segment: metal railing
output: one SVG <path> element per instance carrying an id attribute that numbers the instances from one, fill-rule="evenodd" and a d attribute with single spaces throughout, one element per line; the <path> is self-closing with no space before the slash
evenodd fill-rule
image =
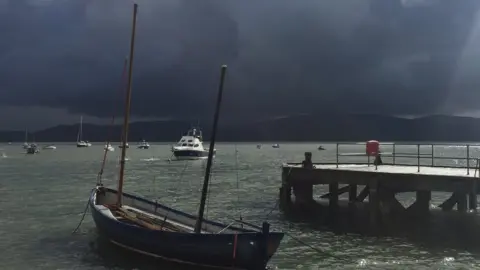
<path id="1" fill-rule="evenodd" d="M 467 168 L 467 175 L 469 175 L 471 169 L 475 169 L 475 174 L 479 167 L 478 160 L 480 156 L 480 145 L 476 145 L 464 144 L 460 145 L 456 144 L 419 144 L 397 143 L 384 143 L 380 145 L 380 155 L 382 159 L 382 164 L 387 165 L 417 166 L 419 173 L 422 166 L 427 167 Z M 336 143 L 336 164 L 338 169 L 339 164 L 357 164 L 374 165 L 375 157 L 366 154 L 366 143 Z M 447 156 L 454 152 L 456 155 Z M 345 161 L 346 156 L 349 160 Z M 355 156 L 356 160 L 352 160 Z M 474 163 L 472 167 L 472 160 Z"/>

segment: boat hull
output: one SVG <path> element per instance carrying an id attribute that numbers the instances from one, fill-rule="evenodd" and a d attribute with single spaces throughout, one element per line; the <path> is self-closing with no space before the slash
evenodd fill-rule
<path id="1" fill-rule="evenodd" d="M 35 154 L 39 153 L 39 150 L 37 149 L 28 148 L 26 154 Z"/>
<path id="2" fill-rule="evenodd" d="M 141 149 L 149 149 L 150 146 L 139 146 L 136 148 Z"/>
<path id="3" fill-rule="evenodd" d="M 228 227 L 231 232 L 227 233 L 204 233 L 198 234 L 190 232 L 177 232 L 149 229 L 120 221 L 108 214 L 109 210 L 101 209 L 98 203 L 97 196 L 105 196 L 104 193 L 116 194 L 115 190 L 101 188 L 94 191 L 90 200 L 90 204 L 94 221 L 100 234 L 114 244 L 131 251 L 157 258 L 184 264 L 223 269 L 265 269 L 266 263 L 279 246 L 283 233 L 269 232 L 268 237 L 268 251 L 263 253 L 261 247 L 265 247 L 265 235 L 260 232 L 247 230 L 209 221 L 204 221 L 206 226 L 222 228 Z M 123 193 L 124 203 L 130 202 L 143 210 L 150 206 L 161 211 L 168 209 L 172 216 L 195 220 L 193 216 L 135 196 Z"/>
<path id="4" fill-rule="evenodd" d="M 208 158 L 208 151 L 206 150 L 190 150 L 184 149 L 178 150 L 180 149 L 174 149 L 173 152 L 174 157 L 179 160 L 189 160 L 204 159 Z M 214 153 L 215 155 L 215 150 Z"/>
<path id="5" fill-rule="evenodd" d="M 77 144 L 77 147 L 80 148 L 90 147 L 90 145 L 86 144 Z"/>

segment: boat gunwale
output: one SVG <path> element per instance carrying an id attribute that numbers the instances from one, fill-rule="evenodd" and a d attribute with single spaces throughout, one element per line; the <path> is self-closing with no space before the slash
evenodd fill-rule
<path id="1" fill-rule="evenodd" d="M 166 211 L 169 211 L 173 213 L 190 219 L 195 220 L 196 218 L 195 216 L 185 212 L 171 208 L 160 203 L 156 202 L 131 194 L 123 192 L 123 196 L 124 196 L 130 199 L 137 200 L 144 203 L 148 204 L 152 206 L 156 206 L 157 208 L 161 208 Z M 235 231 L 243 233 L 261 233 L 257 230 L 241 228 L 236 226 L 229 226 L 228 224 L 212 221 L 204 218 L 203 222 L 209 225 L 215 226 L 217 227 L 224 228 L 228 226 L 229 231 Z M 107 192 L 115 194 L 119 193 L 115 190 L 107 187 L 99 186 L 93 190 L 90 198 L 90 202 L 92 206 L 96 206 L 96 192 L 101 190 L 99 189 L 103 189 Z M 269 231 L 269 235 L 283 234 L 282 232 Z M 233 234 L 231 233 L 220 233 L 223 234 Z"/>

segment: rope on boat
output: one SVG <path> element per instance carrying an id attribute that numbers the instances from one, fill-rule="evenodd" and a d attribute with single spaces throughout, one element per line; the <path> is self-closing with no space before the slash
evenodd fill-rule
<path id="1" fill-rule="evenodd" d="M 88 212 L 89 207 L 90 197 L 89 197 L 86 204 L 85 208 L 83 212 L 82 217 L 74 231 L 71 233 L 74 234 L 77 232 L 81 225 L 82 224 L 87 212 Z M 96 188 L 93 188 L 90 193 L 91 195 L 92 193 Z"/>
<path id="2" fill-rule="evenodd" d="M 242 212 L 240 211 L 238 206 L 240 201 L 239 182 L 238 162 L 238 153 L 237 146 L 235 143 L 235 162 L 236 180 L 237 198 L 237 206 L 236 204 L 237 211 L 239 214 L 239 219 L 242 220 Z M 242 229 L 243 228 L 243 224 L 241 224 Z"/>

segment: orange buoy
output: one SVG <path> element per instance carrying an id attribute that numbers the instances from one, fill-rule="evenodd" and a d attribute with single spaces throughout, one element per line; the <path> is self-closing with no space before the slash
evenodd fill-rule
<path id="1" fill-rule="evenodd" d="M 366 142 L 366 155 L 369 156 L 376 156 L 380 151 L 380 145 L 378 141 L 374 140 L 371 140 Z"/>

